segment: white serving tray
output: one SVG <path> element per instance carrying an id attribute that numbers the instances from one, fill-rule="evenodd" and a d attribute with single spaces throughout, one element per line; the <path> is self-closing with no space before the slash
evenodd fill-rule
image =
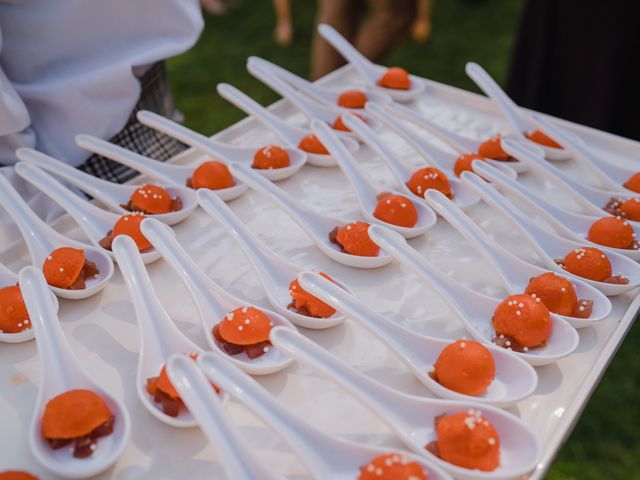
<path id="1" fill-rule="evenodd" d="M 77 355 L 102 384 L 124 400 L 132 417 L 132 438 L 117 465 L 96 479 L 198 479 L 225 478 L 215 452 L 198 429 L 175 430 L 157 421 L 140 405 L 134 388 L 139 333 L 122 276 L 117 271 L 108 287 L 96 297 L 82 301 L 61 301 L 60 315 L 65 333 Z M 394 264 L 371 272 L 344 267 L 324 257 L 298 227 L 276 207 L 250 191 L 229 205 L 275 251 L 303 266 L 316 267 L 345 281 L 358 297 L 377 310 L 416 331 L 453 339 L 465 335 L 460 325 L 443 301 L 429 288 L 420 284 L 414 275 Z M 581 329 L 578 351 L 555 365 L 537 368 L 541 383 L 533 396 L 510 409 L 538 433 L 545 452 L 531 479 L 542 478 L 631 325 L 640 304 L 637 291 L 614 298 L 612 315 L 597 326 Z M 386 427 L 356 401 L 309 370 L 294 364 L 285 371 L 257 380 L 296 413 L 323 430 L 352 439 L 396 449 L 402 447 Z M 38 368 L 35 342 L 0 346 L 0 468 L 25 468 L 45 479 L 54 478 L 36 464 L 28 449 L 27 432 L 36 395 Z M 265 295 L 244 255 L 218 226 L 199 209 L 192 217 L 175 228 L 180 241 L 206 271 L 233 294 L 267 307 Z M 341 359 L 381 381 L 408 393 L 431 395 L 383 345 L 352 322 L 328 330 L 303 332 Z M 507 129 L 491 103 L 481 96 L 430 81 L 427 92 L 413 107 L 455 131 L 479 138 Z M 504 294 L 494 273 L 441 218 L 433 231 L 409 242 L 447 273 L 486 294 Z M 360 219 L 355 196 L 339 169 L 307 167 L 294 177 L 278 185 L 320 212 Z M 228 411 L 249 445 L 273 468 L 296 480 L 311 478 L 285 444 L 242 406 L 230 401 Z M 154 285 L 173 320 L 193 341 L 207 348 L 188 291 L 164 261 L 148 266 Z M 535 262 L 535 255 L 506 223 L 484 205 L 473 206 L 468 212 L 508 249 Z M 562 121 L 610 158 L 640 157 L 640 143 Z M 258 145 L 275 140 L 250 117 L 217 134 L 215 138 L 234 143 Z M 356 156 L 374 177 L 389 184 L 391 176 L 371 151 L 363 148 Z M 0 260 L 17 270 L 29 260 L 21 243 L 4 246 Z M 320 83 L 342 85 L 355 77 L 347 66 L 323 79 Z M 293 113 L 287 102 L 276 102 L 274 112 L 301 122 L 303 117 Z M 62 218 L 57 227 L 82 239 L 82 235 L 69 218 Z M 549 189 L 540 179 L 526 173 L 521 181 Z M 391 134 L 383 134 L 397 144 L 398 151 L 409 156 L 410 149 Z M 586 174 L 568 161 L 560 166 L 582 176 Z M 175 158 L 178 162 L 199 153 L 188 151 Z M 561 202 L 561 192 L 548 191 Z"/>

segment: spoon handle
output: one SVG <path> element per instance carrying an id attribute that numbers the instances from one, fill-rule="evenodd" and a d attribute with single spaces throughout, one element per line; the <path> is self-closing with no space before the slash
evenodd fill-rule
<path id="1" fill-rule="evenodd" d="M 156 178 L 169 185 L 175 185 L 176 181 L 171 175 L 171 166 L 136 153 L 107 141 L 85 134 L 80 134 L 75 137 L 76 143 L 79 147 L 110 159 L 147 175 L 151 177 Z"/>
<path id="2" fill-rule="evenodd" d="M 279 77 L 287 82 L 294 87 L 306 93 L 321 103 L 326 103 L 325 99 L 318 95 L 313 84 L 305 79 L 271 62 L 259 57 L 253 56 L 249 58 L 247 63 L 249 66 L 254 65 L 258 65 L 265 69 L 269 70 L 274 75 Z"/>
<path id="3" fill-rule="evenodd" d="M 198 357 L 197 362 L 209 379 L 216 384 L 251 410 L 280 435 L 298 455 L 310 472 L 319 480 L 325 480 L 332 477 L 333 470 L 326 462 L 335 461 L 340 455 L 340 442 L 315 428 L 300 419 L 287 408 L 280 403 L 259 384 L 233 364 L 220 356 L 205 352 Z"/>
<path id="4" fill-rule="evenodd" d="M 190 412 L 195 418 L 205 434 L 214 445 L 222 462 L 227 478 L 237 480 L 272 479 L 270 480 L 283 479 L 280 475 L 270 473 L 268 467 L 262 464 L 246 444 L 232 424 L 225 410 L 219 397 L 215 394 L 210 382 L 206 378 L 195 362 L 183 355 L 174 355 L 169 359 L 167 370 L 170 379 Z"/>
<path id="5" fill-rule="evenodd" d="M 351 63 L 361 76 L 370 84 L 375 85 L 378 80 L 373 71 L 373 64 L 348 42 L 344 37 L 328 24 L 321 24 L 317 26 L 319 34 L 338 51 L 347 61 Z"/>
<path id="6" fill-rule="evenodd" d="M 468 62 L 465 67 L 466 73 L 486 95 L 492 99 L 498 106 L 514 129 L 519 133 L 526 132 L 530 128 L 524 120 L 520 109 L 513 101 L 481 66 L 473 62 Z"/>
<path id="7" fill-rule="evenodd" d="M 352 113 L 347 113 L 342 115 L 343 123 L 350 129 L 381 157 L 386 164 L 401 178 L 404 176 L 402 170 L 398 168 L 398 161 L 392 151 L 380 140 L 379 136 L 367 123 L 357 116 Z"/>

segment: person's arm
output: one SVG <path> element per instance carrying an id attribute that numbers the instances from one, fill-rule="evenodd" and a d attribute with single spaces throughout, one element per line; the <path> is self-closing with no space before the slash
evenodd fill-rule
<path id="1" fill-rule="evenodd" d="M 412 35 L 415 40 L 419 42 L 423 42 L 427 40 L 431 33 L 431 17 L 433 5 L 433 0 L 417 0 L 417 7 L 416 18 L 412 27 Z"/>
<path id="2" fill-rule="evenodd" d="M 293 36 L 293 30 L 291 16 L 291 9 L 290 0 L 273 0 L 273 4 L 276 16 L 276 26 L 274 32 L 274 39 L 280 46 L 287 46 L 291 43 Z"/>

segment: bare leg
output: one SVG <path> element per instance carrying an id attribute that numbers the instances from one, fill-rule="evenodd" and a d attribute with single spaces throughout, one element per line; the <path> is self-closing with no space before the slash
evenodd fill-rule
<path id="1" fill-rule="evenodd" d="M 412 26 L 412 35 L 415 41 L 422 43 L 427 41 L 431 34 L 432 27 L 431 16 L 433 5 L 433 0 L 417 0 L 417 17 Z"/>
<path id="2" fill-rule="evenodd" d="M 288 46 L 291 44 L 293 37 L 293 28 L 291 18 L 291 7 L 290 0 L 273 0 L 274 9 L 276 14 L 276 24 L 273 35 L 276 43 L 282 46 Z"/>

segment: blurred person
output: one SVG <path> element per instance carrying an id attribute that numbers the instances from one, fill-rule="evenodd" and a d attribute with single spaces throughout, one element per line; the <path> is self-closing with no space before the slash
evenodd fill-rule
<path id="1" fill-rule="evenodd" d="M 232 0 L 200 0 L 201 6 L 207 13 L 218 16 L 225 14 L 232 4 Z"/>
<path id="2" fill-rule="evenodd" d="M 319 0 L 316 20 L 316 24 L 326 23 L 332 26 L 354 45 L 356 49 L 372 61 L 377 62 L 393 49 L 409 32 L 411 26 L 416 16 L 417 0 Z M 312 60 L 311 79 L 317 79 L 345 64 L 344 58 L 315 31 L 312 49 Z M 361 24 L 361 17 L 365 17 Z M 368 7 L 369 12 L 365 16 Z"/>
<path id="3" fill-rule="evenodd" d="M 273 34 L 274 41 L 279 45 L 285 47 L 291 45 L 293 38 L 293 28 L 291 16 L 291 4 L 290 0 L 273 0 L 273 4 L 276 17 L 276 25 Z"/>
<path id="4" fill-rule="evenodd" d="M 416 18 L 413 23 L 411 29 L 412 37 L 416 42 L 423 43 L 427 41 L 431 34 L 432 27 L 432 23 L 431 19 L 433 6 L 433 0 L 417 0 L 417 9 Z"/>
<path id="5" fill-rule="evenodd" d="M 527 0 L 523 10 L 507 83 L 507 92 L 519 105 L 627 137 L 640 140 L 640 91 L 637 80 L 640 31 L 637 24 L 640 17 L 640 2 L 621 0 L 587 3 L 577 0 Z"/>

